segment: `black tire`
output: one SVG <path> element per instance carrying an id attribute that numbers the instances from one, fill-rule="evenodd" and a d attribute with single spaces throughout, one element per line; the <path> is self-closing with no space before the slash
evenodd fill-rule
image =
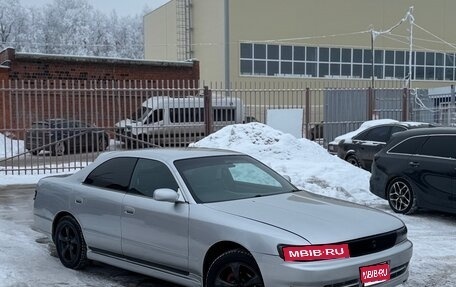
<path id="1" fill-rule="evenodd" d="M 360 164 L 358 158 L 354 155 L 349 155 L 346 159 L 346 161 L 353 165 L 357 167 L 360 167 Z"/>
<path id="2" fill-rule="evenodd" d="M 102 151 L 106 150 L 106 149 L 109 145 L 109 138 L 104 136 L 100 136 L 97 141 L 97 151 Z"/>
<path id="3" fill-rule="evenodd" d="M 149 138 L 147 134 L 141 134 L 137 136 L 137 143 L 136 147 L 137 149 L 144 148 L 148 148 L 149 146 Z"/>
<path id="4" fill-rule="evenodd" d="M 65 154 L 67 152 L 67 148 L 66 144 L 62 141 L 61 142 L 57 142 L 53 147 L 52 154 L 57 156 L 61 156 Z"/>
<path id="5" fill-rule="evenodd" d="M 258 287 L 264 287 L 262 276 L 257 264 L 251 254 L 241 249 L 236 249 L 225 252 L 215 259 L 210 266 L 207 272 L 205 287 L 224 286 L 235 286 Z"/>
<path id="6" fill-rule="evenodd" d="M 416 197 L 409 183 L 403 179 L 399 178 L 400 179 L 396 179 L 389 184 L 387 192 L 387 199 L 389 204 L 391 208 L 395 213 L 406 214 L 412 214 L 417 210 Z"/>
<path id="7" fill-rule="evenodd" d="M 58 223 L 55 231 L 54 240 L 58 256 L 62 264 L 66 267 L 72 269 L 81 269 L 85 267 L 88 263 L 87 254 L 87 248 L 82 232 L 81 228 L 74 218 L 68 216 L 64 216 Z"/>

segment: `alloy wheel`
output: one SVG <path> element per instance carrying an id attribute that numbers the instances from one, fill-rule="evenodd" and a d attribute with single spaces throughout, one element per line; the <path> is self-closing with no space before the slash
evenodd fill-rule
<path id="1" fill-rule="evenodd" d="M 60 156 L 65 154 L 66 148 L 64 143 L 63 142 L 59 142 L 55 144 L 54 149 L 54 154 Z"/>
<path id="2" fill-rule="evenodd" d="M 65 225 L 60 231 L 58 235 L 58 240 L 59 248 L 63 260 L 70 263 L 75 261 L 79 255 L 81 247 L 81 243 L 77 234 L 77 232 L 74 227 L 69 225 Z"/>
<path id="3" fill-rule="evenodd" d="M 229 264 L 228 264 L 223 268 L 219 272 L 215 282 L 214 286 L 226 287 L 237 286 L 241 287 L 245 287 L 264 286 L 261 278 L 254 269 L 247 265 L 240 262 L 234 262 Z"/>
<path id="4" fill-rule="evenodd" d="M 65 267 L 73 269 L 81 269 L 85 267 L 88 263 L 87 254 L 87 248 L 82 232 L 81 228 L 75 219 L 69 216 L 65 216 L 58 222 L 54 236 L 54 240 L 58 256 L 61 262 Z"/>
<path id="5" fill-rule="evenodd" d="M 398 180 L 392 183 L 389 189 L 388 200 L 391 207 L 395 212 L 400 213 L 406 213 L 412 208 L 413 200 L 414 200 L 412 192 L 408 184 L 401 180 Z"/>

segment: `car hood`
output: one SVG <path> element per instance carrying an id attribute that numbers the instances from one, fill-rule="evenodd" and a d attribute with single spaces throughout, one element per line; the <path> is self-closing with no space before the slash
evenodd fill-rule
<path id="1" fill-rule="evenodd" d="M 129 127 L 138 125 L 140 122 L 129 119 L 125 119 L 120 121 L 115 124 L 116 127 Z"/>
<path id="2" fill-rule="evenodd" d="M 273 226 L 293 233 L 305 239 L 312 244 L 319 244 L 336 243 L 383 233 L 401 228 L 404 224 L 400 219 L 381 211 L 347 202 L 301 191 L 292 193 L 283 194 L 238 200 L 204 204 L 208 207 L 218 211 L 238 216 Z"/>

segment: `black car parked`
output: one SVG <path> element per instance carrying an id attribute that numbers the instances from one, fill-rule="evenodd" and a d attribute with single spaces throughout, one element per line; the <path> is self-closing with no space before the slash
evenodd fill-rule
<path id="1" fill-rule="evenodd" d="M 81 121 L 64 119 L 49 119 L 47 120 L 34 122 L 29 130 L 27 130 L 25 142 L 26 149 L 30 152 L 35 155 L 41 152 L 42 150 L 51 152 L 54 155 L 62 155 L 71 152 L 94 151 L 101 151 L 105 150 L 109 143 L 109 136 L 101 129 L 93 125 Z"/>
<path id="2" fill-rule="evenodd" d="M 350 138 L 342 140 L 338 143 L 336 148 L 332 147 L 334 153 L 336 153 L 338 157 L 345 160 L 354 165 L 370 171 L 374 155 L 383 148 L 390 139 L 392 134 L 410 129 L 432 127 L 432 125 L 428 123 L 412 122 L 395 122 L 391 123 L 378 125 L 369 128 Z"/>
<path id="3" fill-rule="evenodd" d="M 427 128 L 425 129 L 418 129 L 402 132 L 394 135 L 388 145 L 375 155 L 370 182 L 370 191 L 383 199 L 387 199 L 392 210 L 397 213 L 410 214 L 420 207 L 447 212 L 456 213 L 456 128 Z"/>

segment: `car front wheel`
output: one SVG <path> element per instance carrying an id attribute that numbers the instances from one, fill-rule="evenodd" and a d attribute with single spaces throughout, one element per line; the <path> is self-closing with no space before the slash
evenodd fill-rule
<path id="1" fill-rule="evenodd" d="M 58 223 L 56 228 L 54 240 L 59 258 L 61 262 L 65 267 L 73 269 L 81 269 L 85 267 L 88 261 L 87 256 L 87 248 L 82 232 L 81 228 L 74 218 L 68 216 L 64 216 Z"/>
<path id="2" fill-rule="evenodd" d="M 406 214 L 411 214 L 417 210 L 416 202 L 416 198 L 413 192 L 411 187 L 405 180 L 401 179 L 396 179 L 389 185 L 388 190 L 387 196 L 388 202 L 392 210 L 397 213 Z"/>
<path id="3" fill-rule="evenodd" d="M 240 249 L 228 251 L 222 254 L 214 260 L 208 270 L 206 278 L 206 287 L 210 287 L 219 286 L 223 287 L 234 286 L 257 287 L 264 287 L 263 280 L 259 269 L 252 255 L 245 251 Z"/>
<path id="4" fill-rule="evenodd" d="M 351 155 L 347 157 L 346 160 L 348 162 L 353 165 L 357 167 L 360 167 L 360 164 L 358 159 L 355 155 Z"/>
<path id="5" fill-rule="evenodd" d="M 66 150 L 66 147 L 64 142 L 57 142 L 54 146 L 53 154 L 57 156 L 61 156 L 65 154 Z"/>
<path id="6" fill-rule="evenodd" d="M 102 136 L 98 138 L 97 143 L 97 151 L 104 151 L 109 145 L 109 138 L 107 137 Z"/>

